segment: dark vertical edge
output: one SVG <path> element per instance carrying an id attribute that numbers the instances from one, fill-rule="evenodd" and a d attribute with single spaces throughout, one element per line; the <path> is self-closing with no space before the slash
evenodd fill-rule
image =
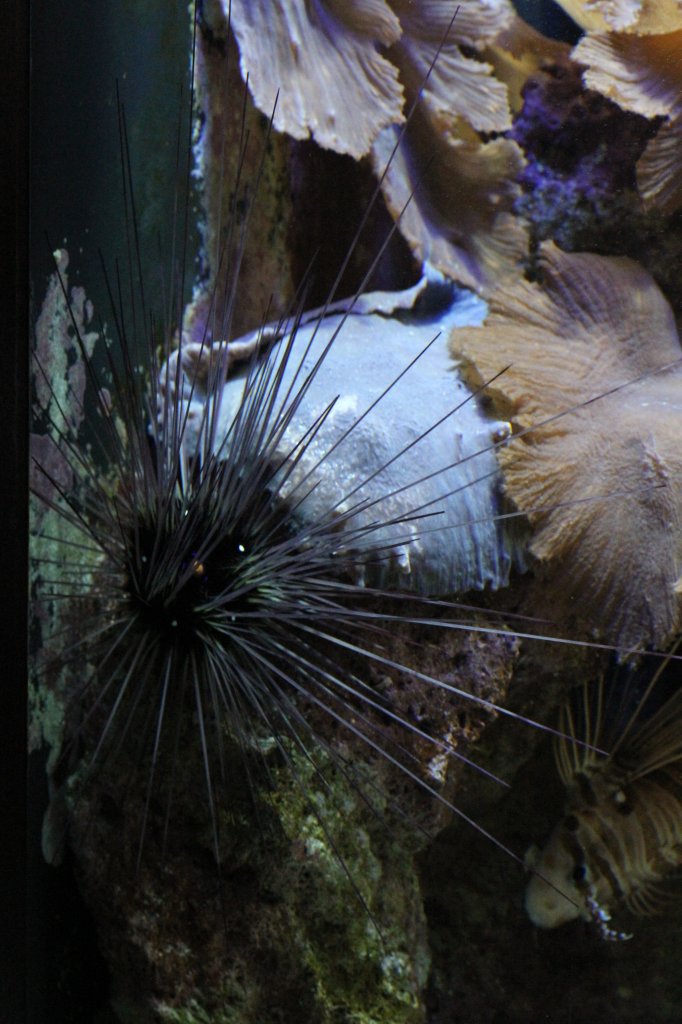
<path id="1" fill-rule="evenodd" d="M 29 6 L 25 0 L 13 0 L 4 7 L 0 20 L 2 83 L 0 97 L 3 140 L 0 197 L 0 242 L 3 251 L 1 280 L 2 322 L 0 350 L 0 378 L 2 477 L 0 493 L 0 548 L 2 593 L 0 619 L 0 972 L 0 1024 L 21 1024 L 26 1018 L 26 773 L 28 523 L 28 166 Z"/>

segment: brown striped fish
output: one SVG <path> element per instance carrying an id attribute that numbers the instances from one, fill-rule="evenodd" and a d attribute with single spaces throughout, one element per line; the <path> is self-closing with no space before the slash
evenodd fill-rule
<path id="1" fill-rule="evenodd" d="M 600 750 L 606 734 L 614 732 L 610 707 L 605 715 L 604 684 L 598 684 L 596 697 L 591 697 L 587 686 L 582 689 L 582 709 L 564 708 L 554 749 L 557 768 L 568 793 L 564 814 L 543 849 L 531 848 L 526 860 L 533 873 L 525 893 L 525 907 L 532 922 L 538 927 L 553 928 L 580 917 L 595 924 L 603 938 L 614 940 L 631 937 L 608 926 L 612 909 L 621 904 L 634 914 L 649 915 L 662 911 L 672 902 L 672 879 L 682 868 L 682 691 L 680 687 L 650 714 L 651 697 L 661 676 L 671 661 L 669 656 L 659 668 L 628 716 L 616 714 L 617 735 L 607 755 Z"/>

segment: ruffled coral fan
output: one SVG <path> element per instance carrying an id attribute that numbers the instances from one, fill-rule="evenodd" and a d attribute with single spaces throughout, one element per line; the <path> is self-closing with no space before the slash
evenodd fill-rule
<path id="1" fill-rule="evenodd" d="M 565 609 L 623 648 L 662 644 L 680 627 L 682 611 L 682 459 L 678 435 L 682 414 L 682 352 L 672 311 L 651 277 L 631 260 L 587 254 L 568 255 L 547 244 L 541 260 L 542 284 L 519 281 L 496 292 L 485 327 L 454 330 L 451 340 L 452 353 L 475 364 L 474 380 L 481 381 L 509 366 L 495 387 L 495 400 L 525 437 L 500 453 L 508 494 L 535 526 L 530 551 L 550 568 L 554 594 Z"/>

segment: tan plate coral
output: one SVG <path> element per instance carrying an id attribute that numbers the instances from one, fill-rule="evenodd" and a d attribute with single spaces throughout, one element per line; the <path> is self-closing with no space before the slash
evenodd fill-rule
<path id="1" fill-rule="evenodd" d="M 530 550 L 550 570 L 555 600 L 622 649 L 661 643 L 680 627 L 682 606 L 682 352 L 671 309 L 651 277 L 632 260 L 585 254 L 567 254 L 548 244 L 542 254 L 543 287 L 523 280 L 502 288 L 494 296 L 485 326 L 453 331 L 451 349 L 458 359 L 470 362 L 470 376 L 483 382 L 509 366 L 496 386 L 495 400 L 522 435 L 500 453 L 508 495 L 536 528 Z"/>
<path id="2" fill-rule="evenodd" d="M 409 104 L 417 103 L 397 154 L 390 158 L 400 136 L 396 126 L 384 130 L 372 148 L 375 172 L 382 177 L 383 194 L 394 218 L 400 217 L 400 230 L 420 259 L 432 262 L 439 270 L 480 293 L 486 293 L 494 283 L 517 271 L 527 251 L 527 231 L 511 212 L 519 191 L 515 181 L 523 165 L 523 154 L 515 142 L 499 136 L 512 126 L 507 86 L 495 77 L 493 65 L 484 60 L 484 49 L 514 22 L 514 10 L 507 0 L 461 5 L 452 24 L 453 6 L 443 0 L 415 5 L 402 1 L 394 3 L 404 31 L 389 53 L 399 69 Z M 434 70 L 428 71 L 440 45 L 442 47 Z"/>
<path id="3" fill-rule="evenodd" d="M 378 44 L 391 45 L 401 34 L 400 23 L 385 0 L 362 0 L 351 5 L 341 0 L 244 0 L 223 0 L 223 7 L 239 44 L 241 69 L 259 109 L 272 119 L 275 128 L 300 139 L 312 135 L 320 145 L 358 158 L 367 153 L 379 129 L 401 119 L 403 96 L 396 68 L 378 52 Z"/>
<path id="4" fill-rule="evenodd" d="M 358 159 L 371 151 L 374 168 L 381 181 L 386 203 L 412 250 L 420 260 L 428 259 L 446 274 L 478 292 L 485 292 L 501 278 L 515 272 L 527 253 L 527 230 L 511 211 L 519 188 L 514 182 L 523 164 L 522 152 L 514 141 L 499 136 L 511 127 L 509 92 L 490 47 L 518 22 L 510 0 L 494 0 L 456 5 L 447 0 L 368 0 L 348 6 L 336 0 L 279 0 L 269 3 L 232 0 L 231 25 L 240 49 L 240 67 L 257 107 L 272 120 L 275 128 L 299 140 L 311 136 L 318 145 Z M 396 157 L 391 157 L 407 115 L 410 122 Z M 518 78 L 516 64 L 509 73 Z"/>

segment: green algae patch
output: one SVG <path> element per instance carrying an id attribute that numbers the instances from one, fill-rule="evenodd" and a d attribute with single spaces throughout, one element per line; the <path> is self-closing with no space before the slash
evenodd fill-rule
<path id="1" fill-rule="evenodd" d="M 83 866 L 82 876 L 91 904 L 96 904 L 115 984 L 114 1004 L 127 1007 L 122 1023 L 145 1021 L 178 1024 L 251 1024 L 295 1020 L 300 1024 L 419 1024 L 425 1017 L 421 998 L 430 965 L 420 890 L 410 856 L 400 848 L 401 838 L 376 819 L 364 800 L 386 800 L 371 788 L 371 769 L 356 766 L 351 784 L 324 750 L 309 750 L 310 758 L 290 740 L 287 746 L 250 755 L 248 769 L 236 759 L 225 762 L 228 789 L 219 829 L 224 836 L 221 893 L 216 893 L 216 869 L 209 857 L 211 842 L 195 773 L 180 773 L 185 780 L 177 795 L 177 826 L 161 859 L 155 850 L 156 816 L 148 823 L 149 834 L 138 876 L 133 875 L 129 850 L 140 824 L 128 801 L 123 832 L 116 837 L 125 852 L 104 866 L 113 835 L 99 819 L 88 828 L 90 797 L 82 797 L 73 827 Z M 139 813 L 145 798 L 141 786 Z"/>
<path id="2" fill-rule="evenodd" d="M 288 902 L 297 917 L 302 954 L 313 975 L 323 1021 L 368 1024 L 415 1022 L 423 1019 L 420 994 L 426 982 L 429 965 L 419 887 L 409 849 L 411 844 L 389 829 L 380 818 L 385 812 L 387 799 L 373 768 L 355 765 L 351 781 L 347 762 L 342 770 L 327 754 L 316 751 L 314 763 L 299 751 L 290 750 L 287 771 L 289 782 L 271 795 L 292 848 Z M 291 776 L 296 777 L 298 785 L 291 786 Z"/>

